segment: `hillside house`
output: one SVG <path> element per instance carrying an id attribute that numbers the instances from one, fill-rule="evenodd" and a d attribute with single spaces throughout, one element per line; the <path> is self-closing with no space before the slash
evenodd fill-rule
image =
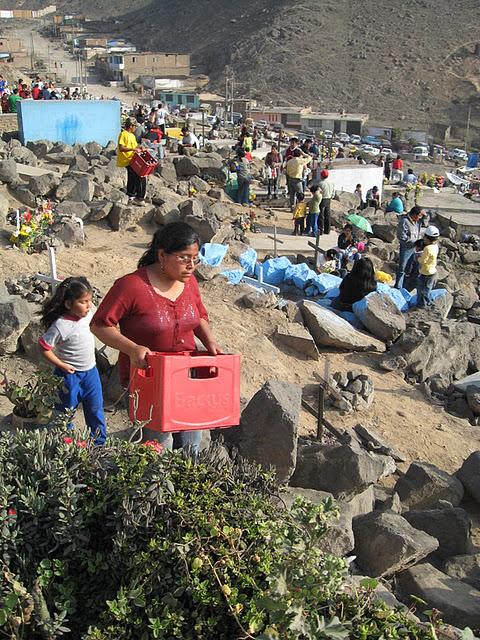
<path id="1" fill-rule="evenodd" d="M 342 133 L 361 135 L 362 129 L 368 120 L 368 114 L 357 114 L 341 112 L 339 113 L 325 113 L 315 112 L 311 111 L 301 114 L 301 130 L 307 133 L 318 133 L 322 131 L 328 130 L 334 133 Z"/>

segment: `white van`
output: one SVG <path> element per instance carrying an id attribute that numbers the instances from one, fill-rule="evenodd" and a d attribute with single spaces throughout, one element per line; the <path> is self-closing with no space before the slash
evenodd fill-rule
<path id="1" fill-rule="evenodd" d="M 413 149 L 413 153 L 416 159 L 417 158 L 428 158 L 429 154 L 429 150 L 427 146 L 419 145 L 420 146 L 415 146 Z"/>

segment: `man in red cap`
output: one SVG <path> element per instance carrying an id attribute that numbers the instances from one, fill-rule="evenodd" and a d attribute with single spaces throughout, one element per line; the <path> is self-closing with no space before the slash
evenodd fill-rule
<path id="1" fill-rule="evenodd" d="M 318 219 L 318 234 L 321 235 L 330 233 L 330 206 L 331 200 L 335 195 L 335 187 L 333 183 L 329 178 L 329 172 L 327 169 L 323 169 L 320 174 L 321 180 L 319 184 L 319 187 L 322 194 L 322 198 L 320 206 L 320 211 Z"/>

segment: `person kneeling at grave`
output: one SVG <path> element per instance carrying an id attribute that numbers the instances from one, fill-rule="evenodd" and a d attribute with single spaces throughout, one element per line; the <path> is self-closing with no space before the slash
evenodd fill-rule
<path id="1" fill-rule="evenodd" d="M 375 278 L 375 271 L 372 261 L 368 258 L 361 258 L 353 264 L 351 272 L 347 274 L 340 284 L 339 291 L 339 296 L 332 301 L 332 307 L 338 310 L 344 310 L 351 311 L 353 303 L 357 302 L 370 293 L 376 291 L 377 285 Z"/>

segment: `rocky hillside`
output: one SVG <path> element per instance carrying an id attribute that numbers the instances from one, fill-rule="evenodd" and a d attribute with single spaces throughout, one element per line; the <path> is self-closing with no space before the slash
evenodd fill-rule
<path id="1" fill-rule="evenodd" d="M 207 72 L 212 77 L 212 87 L 221 90 L 224 85 L 224 68 L 229 63 L 234 68 L 239 95 L 256 97 L 275 104 L 308 104 L 319 110 L 340 110 L 369 113 L 373 121 L 380 123 L 427 128 L 430 123 L 445 123 L 465 127 L 469 103 L 472 105 L 472 126 L 480 126 L 478 57 L 474 55 L 474 44 L 479 38 L 477 27 L 478 7 L 476 0 L 459 0 L 453 4 L 444 0 L 433 4 L 425 0 L 411 0 L 407 3 L 392 3 L 386 0 L 305 0 L 289 3 L 284 0 L 240 0 L 234 4 L 220 0 L 185 1 L 174 3 L 163 0 L 141 0 L 133 5 L 125 0 L 60 0 L 57 6 L 88 13 L 108 22 L 108 28 L 132 38 L 142 49 L 164 49 L 192 52 L 197 72 Z M 40 0 L 19 0 L 16 5 L 32 6 Z M 0 9 L 8 5 L 8 0 L 0 0 Z"/>
<path id="2" fill-rule="evenodd" d="M 471 82 L 463 80 L 464 60 L 473 56 L 468 51 L 460 57 L 454 53 L 464 44 L 479 39 L 476 24 L 479 4 L 474 0 L 461 0 L 453 5 L 443 1 L 434 5 L 424 0 L 412 0 L 407 3 L 392 3 L 385 0 L 339 0 L 334 3 L 329 0 L 304 0 L 293 5 L 282 0 L 246 0 L 230 4 L 213 0 L 196 3 L 190 0 L 182 3 L 169 3 L 158 0 L 149 7 L 124 17 L 131 34 L 146 48 L 167 47 L 193 51 L 195 62 L 211 75 L 216 86 L 222 88 L 225 63 L 233 63 L 240 91 L 247 95 L 262 97 L 267 102 L 290 104 L 310 104 L 320 110 L 343 109 L 368 112 L 377 121 L 425 125 L 431 122 L 449 122 L 465 126 L 468 104 L 478 93 Z M 478 118 L 474 107 L 473 120 Z"/>

